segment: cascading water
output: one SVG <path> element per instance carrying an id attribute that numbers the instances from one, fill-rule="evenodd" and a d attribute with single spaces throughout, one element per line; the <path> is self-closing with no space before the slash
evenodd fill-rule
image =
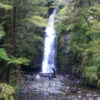
<path id="1" fill-rule="evenodd" d="M 53 69 L 57 68 L 55 66 L 56 51 L 56 37 L 57 39 L 56 32 L 54 26 L 54 22 L 56 11 L 55 9 L 54 11 L 50 16 L 48 22 L 48 26 L 47 26 L 45 31 L 46 33 L 44 44 L 44 52 L 42 64 L 42 73 L 53 73 Z"/>

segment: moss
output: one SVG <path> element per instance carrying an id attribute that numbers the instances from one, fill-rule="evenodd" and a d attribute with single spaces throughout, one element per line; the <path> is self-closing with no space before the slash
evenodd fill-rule
<path id="1" fill-rule="evenodd" d="M 14 100 L 13 96 L 15 93 L 15 91 L 13 87 L 8 85 L 9 84 L 4 83 L 0 83 L 1 92 L 0 95 L 0 99 L 4 98 L 2 99 L 6 100 L 10 100 L 8 99 L 13 100 Z"/>

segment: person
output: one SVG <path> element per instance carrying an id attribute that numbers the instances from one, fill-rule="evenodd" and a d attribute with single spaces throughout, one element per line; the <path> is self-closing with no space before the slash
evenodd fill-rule
<path id="1" fill-rule="evenodd" d="M 55 68 L 52 68 L 53 72 L 53 77 L 56 78 L 56 73 Z"/>
<path id="2" fill-rule="evenodd" d="M 51 79 L 53 78 L 51 72 L 48 77 L 49 80 L 53 80 Z"/>
<path id="3" fill-rule="evenodd" d="M 53 73 L 53 77 L 56 78 L 56 71 L 54 65 L 51 66 Z"/>

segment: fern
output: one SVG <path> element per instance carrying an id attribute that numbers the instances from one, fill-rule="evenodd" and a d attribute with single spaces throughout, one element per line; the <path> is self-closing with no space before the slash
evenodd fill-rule
<path id="1" fill-rule="evenodd" d="M 5 4 L 1 3 L 0 4 L 0 8 L 4 8 L 6 10 L 11 10 L 12 8 L 12 6 L 10 5 Z"/>
<path id="2" fill-rule="evenodd" d="M 0 39 L 3 39 L 1 38 L 5 36 L 5 34 L 4 29 L 0 24 Z"/>
<path id="3" fill-rule="evenodd" d="M 8 64 L 12 64 L 19 65 L 23 64 L 24 65 L 28 65 L 30 61 L 30 60 L 27 59 L 22 57 L 19 58 L 11 57 L 9 61 L 8 60 Z"/>
<path id="4" fill-rule="evenodd" d="M 4 48 L 0 48 L 0 59 L 7 61 L 11 60 L 10 59 L 7 55 L 6 50 Z"/>

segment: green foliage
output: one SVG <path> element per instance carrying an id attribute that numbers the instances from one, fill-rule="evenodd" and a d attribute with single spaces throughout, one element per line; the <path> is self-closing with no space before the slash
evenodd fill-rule
<path id="1" fill-rule="evenodd" d="M 47 1 L 45 0 L 35 0 L 31 2 L 35 5 L 40 5 L 38 4 L 42 5 L 40 4 L 45 5 L 46 5 Z"/>
<path id="2" fill-rule="evenodd" d="M 66 28 L 67 31 L 69 31 L 73 30 L 74 26 L 73 24 L 69 24 Z"/>
<path id="3" fill-rule="evenodd" d="M 29 60 L 25 58 L 20 57 L 20 58 L 11 57 L 11 58 L 8 62 L 8 64 L 12 64 L 19 65 L 23 64 L 24 65 L 29 65 L 30 60 Z"/>
<path id="4" fill-rule="evenodd" d="M 89 34 L 94 35 L 92 34 L 96 35 L 100 34 L 100 22 L 96 22 L 98 21 L 94 22 L 93 23 L 91 27 L 90 26 L 89 32 L 88 30 L 86 34 Z"/>
<path id="5" fill-rule="evenodd" d="M 90 6 L 93 1 L 89 0 L 73 0 L 75 8 L 78 8 L 81 7 L 79 8 L 84 7 Z"/>
<path id="6" fill-rule="evenodd" d="M 66 63 L 66 58 L 63 56 L 65 56 L 65 52 L 64 49 L 65 49 L 64 45 L 65 41 L 64 43 L 64 39 L 65 38 L 61 37 L 58 43 L 58 52 L 59 52 L 57 56 L 58 65 L 61 66 L 65 67 L 63 66 L 65 66 L 67 62 Z"/>
<path id="7" fill-rule="evenodd" d="M 28 59 L 20 57 L 20 58 L 11 57 L 11 58 L 8 57 L 5 49 L 1 48 L 0 49 L 0 59 L 7 61 L 8 61 L 8 64 L 16 64 L 21 65 L 19 64 L 28 65 L 30 61 Z"/>
<path id="8" fill-rule="evenodd" d="M 56 16 L 55 27 L 57 31 L 57 34 L 59 38 L 63 35 L 65 35 L 67 32 L 67 23 L 68 25 L 67 19 L 69 18 L 68 13 L 68 7 L 64 6 L 66 7 L 63 7 L 63 8 L 59 10 L 58 14 Z"/>
<path id="9" fill-rule="evenodd" d="M 5 4 L 1 3 L 0 4 L 0 8 L 4 8 L 6 10 L 11 10 L 12 8 L 12 6 L 10 5 Z"/>
<path id="10" fill-rule="evenodd" d="M 0 99 L 9 100 L 10 97 L 10 100 L 14 100 L 13 94 L 14 96 L 15 92 L 15 91 L 13 87 L 8 85 L 9 84 L 1 83 L 0 84 L 1 91 L 0 95 Z"/>
<path id="11" fill-rule="evenodd" d="M 89 5 L 89 3 L 93 3 L 89 1 L 91 0 L 75 0 L 75 7 L 76 9 L 74 11 L 67 6 L 68 7 L 63 7 L 59 12 L 56 17 L 56 28 L 58 36 L 59 41 L 58 44 L 58 64 L 61 66 L 66 66 L 67 64 L 67 63 L 77 65 L 78 65 L 77 69 L 81 70 L 82 75 L 84 79 L 84 83 L 88 85 L 96 87 L 100 87 L 100 12 L 100 5 L 98 4 L 92 5 L 91 4 Z M 69 41 L 66 41 L 66 35 L 69 34 L 70 32 L 70 37 Z M 68 54 L 66 57 L 66 49 L 65 49 L 67 45 L 68 50 Z M 88 4 L 90 7 L 87 7 Z M 66 63 L 65 63 L 63 62 L 68 62 Z M 63 40 L 62 38 L 63 36 Z"/>
<path id="12" fill-rule="evenodd" d="M 99 53 L 100 45 L 99 47 L 100 43 L 100 22 L 98 18 L 93 16 L 91 16 L 91 20 L 89 17 L 89 23 L 85 18 L 89 16 L 88 12 L 87 10 L 87 14 L 84 17 L 78 16 L 80 19 L 80 21 L 75 23 L 74 26 L 73 30 L 72 31 L 74 32 L 71 32 L 71 37 L 69 41 L 69 52 L 70 58 L 74 64 L 77 63 L 79 63 L 80 67 L 82 70 L 83 75 L 84 79 L 84 81 L 85 83 L 96 87 L 100 87 L 99 82 L 100 62 L 99 64 L 100 56 L 100 51 Z M 96 13 L 95 16 L 97 16 Z"/>
<path id="13" fill-rule="evenodd" d="M 45 27 L 47 24 L 47 22 L 43 17 L 39 16 L 34 16 L 30 19 L 27 19 L 38 27 Z"/>
<path id="14" fill-rule="evenodd" d="M 67 16 L 68 11 L 68 7 L 67 6 L 63 7 L 63 8 L 59 10 L 59 12 L 56 16 L 57 21 L 58 19 L 58 23 L 61 22 L 63 23 L 67 18 L 68 20 L 68 14 Z"/>
<path id="15" fill-rule="evenodd" d="M 19 98 L 19 93 L 21 89 L 21 87 L 17 84 L 16 84 L 13 86 L 16 92 L 16 95 L 14 96 L 15 100 L 18 100 Z"/>
<path id="16" fill-rule="evenodd" d="M 10 59 L 7 55 L 6 50 L 2 48 L 0 48 L 0 59 L 7 61 L 11 60 Z"/>
<path id="17" fill-rule="evenodd" d="M 4 28 L 0 25 L 0 39 L 5 36 Z"/>
<path id="18" fill-rule="evenodd" d="M 19 6 L 20 4 L 20 8 L 18 9 L 21 9 L 19 13 L 17 13 L 17 23 L 18 27 L 22 27 L 20 28 L 18 28 L 16 35 L 16 44 L 17 48 L 15 50 L 16 53 L 14 55 L 18 58 L 19 58 L 21 54 L 21 58 L 22 57 L 28 58 L 30 61 L 31 66 L 34 68 L 40 67 L 41 66 L 43 46 L 43 38 L 45 34 L 44 33 L 44 28 L 46 27 L 47 23 L 48 11 L 49 9 L 47 5 L 48 5 L 48 1 L 46 0 L 33 0 L 29 1 L 25 0 L 25 3 L 21 4 L 22 2 L 21 0 L 19 5 L 18 3 Z"/>
<path id="19" fill-rule="evenodd" d="M 92 6 L 90 10 L 92 10 L 90 12 L 95 15 L 100 15 L 100 4 L 94 4 L 96 5 Z"/>
<path id="20" fill-rule="evenodd" d="M 68 7 L 66 5 L 65 7 L 59 10 L 58 16 L 60 16 L 64 17 L 65 15 L 65 18 L 68 10 Z"/>
<path id="21" fill-rule="evenodd" d="M 96 85 L 97 80 L 99 80 L 97 76 L 99 76 L 97 74 L 97 70 L 98 70 L 96 66 L 93 66 L 85 68 L 83 75 L 86 81 L 84 82 L 88 82 L 85 84 L 89 84 L 92 85 L 90 84 L 94 85 L 94 82 Z"/>
<path id="22" fill-rule="evenodd" d="M 39 36 L 33 36 L 34 42 L 36 43 L 37 41 L 37 44 L 40 43 L 44 44 L 43 43 L 43 38 Z"/>

